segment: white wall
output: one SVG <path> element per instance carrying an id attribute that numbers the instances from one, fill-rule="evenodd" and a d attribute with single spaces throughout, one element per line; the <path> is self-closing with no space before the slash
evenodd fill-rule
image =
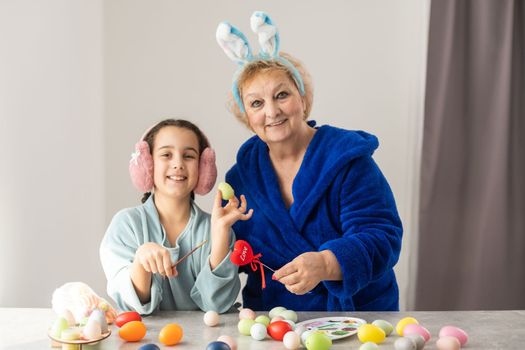
<path id="1" fill-rule="evenodd" d="M 51 290 L 66 280 L 82 280 L 91 284 L 102 294 L 105 282 L 98 261 L 97 245 L 110 218 L 119 208 L 138 205 L 140 196 L 130 185 L 127 166 L 132 147 L 146 127 L 165 117 L 181 117 L 194 121 L 206 132 L 218 154 L 219 178 L 232 165 L 237 148 L 251 134 L 226 111 L 225 100 L 235 66 L 225 56 L 215 41 L 215 28 L 220 21 L 227 20 L 239 27 L 255 46 L 255 39 L 249 30 L 249 17 L 254 10 L 264 10 L 270 14 L 280 29 L 282 49 L 300 58 L 309 69 L 314 79 L 315 99 L 312 117 L 321 124 L 329 123 L 343 128 L 367 130 L 380 138 L 381 145 L 375 157 L 393 188 L 405 226 L 405 244 L 397 271 L 402 292 L 401 303 L 405 308 L 410 285 L 409 242 L 413 229 L 418 167 L 418 142 L 422 101 L 427 22 L 427 4 L 418 0 L 265 1 L 263 6 L 241 0 L 172 1 L 118 0 L 103 1 L 49 1 L 39 12 L 44 29 L 29 19 L 0 21 L 1 31 L 14 46 L 9 48 L 9 59 L 0 66 L 10 77 L 9 83 L 2 81 L 0 98 L 10 100 L 8 107 L 2 106 L 1 132 L 3 150 L 26 136 L 24 117 L 37 126 L 20 149 L 7 155 L 10 162 L 19 164 L 9 176 L 10 192 L 2 197 L 1 208 L 0 305 L 48 306 Z M 40 1 L 1 1 L 0 16 L 10 18 L 13 11 L 24 17 Z M 36 260 L 47 261 L 39 266 L 46 278 L 24 278 L 23 274 Z M 47 147 L 34 147 L 53 140 L 54 149 L 61 148 L 62 163 L 47 158 Z M 67 264 L 58 265 L 63 261 L 92 262 L 80 271 Z M 29 225 L 22 217 L 33 207 L 39 215 Z M 46 88 L 35 96 L 46 103 L 24 103 L 27 98 L 34 100 L 33 90 Z M 198 200 L 204 209 L 210 209 L 212 199 L 210 195 Z M 42 170 L 53 186 L 41 186 Z M 42 54 L 34 44 L 54 47 Z M 23 65 L 27 53 L 38 58 Z M 52 67 L 39 63 L 42 58 L 54 62 Z M 14 268 L 5 268 L 5 261 L 15 261 Z M 36 43 L 25 46 L 26 36 Z M 27 65 L 39 75 L 29 74 Z M 61 239 L 60 249 L 52 250 Z M 52 193 L 58 200 L 48 201 Z M 83 248 L 72 254 L 74 246 Z M 18 153 L 31 154 L 23 159 Z M 59 10 L 53 13 L 50 3 Z M 15 287 L 6 281 L 17 281 Z M 39 167 L 35 177 L 35 161 Z M 18 91 L 11 87 L 20 84 Z M 37 292 L 35 284 L 42 286 Z"/>
<path id="2" fill-rule="evenodd" d="M 102 291 L 105 285 L 96 251 L 105 226 L 104 171 L 102 64 L 102 1 L 90 0 L 57 0 L 41 1 L 19 0 L 1 0 L 0 5 L 0 146 L 2 163 L 0 173 L 2 192 L 0 196 L 0 306 L 37 307 L 50 306 L 51 292 L 66 281 L 82 280 Z"/>

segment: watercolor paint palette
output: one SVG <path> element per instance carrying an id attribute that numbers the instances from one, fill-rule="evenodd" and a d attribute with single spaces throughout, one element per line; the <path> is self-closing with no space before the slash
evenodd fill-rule
<path id="1" fill-rule="evenodd" d="M 366 321 L 362 319 L 350 317 L 325 317 L 302 321 L 296 325 L 302 325 L 307 330 L 314 330 L 325 334 L 333 340 L 349 337 L 357 333 L 357 328 L 361 325 L 366 323 Z"/>

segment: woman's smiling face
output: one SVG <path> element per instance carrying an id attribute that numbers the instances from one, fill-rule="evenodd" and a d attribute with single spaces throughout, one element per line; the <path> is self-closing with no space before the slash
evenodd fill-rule
<path id="1" fill-rule="evenodd" d="M 277 143 L 285 141 L 294 136 L 304 124 L 304 118 L 305 104 L 295 84 L 285 72 L 281 71 L 269 71 L 257 75 L 253 78 L 245 83 L 242 89 L 242 98 L 249 125 L 254 132 L 266 143 Z"/>

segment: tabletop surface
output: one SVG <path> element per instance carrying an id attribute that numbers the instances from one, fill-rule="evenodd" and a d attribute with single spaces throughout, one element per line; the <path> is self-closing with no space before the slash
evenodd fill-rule
<path id="1" fill-rule="evenodd" d="M 431 332 L 432 337 L 424 348 L 428 350 L 436 349 L 437 334 L 442 326 L 454 325 L 463 329 L 469 334 L 469 340 L 464 349 L 488 349 L 492 350 L 503 349 L 518 349 L 525 348 L 522 344 L 525 337 L 525 309 L 514 311 L 485 311 L 405 312 L 300 312 L 298 322 L 316 318 L 341 316 L 361 318 L 369 322 L 379 319 L 387 320 L 394 325 L 402 318 L 408 316 L 414 317 Z M 207 327 L 203 321 L 203 312 L 171 311 L 173 312 L 160 312 L 153 316 L 145 317 L 143 321 L 148 329 L 146 336 L 142 341 L 135 343 L 126 343 L 118 337 L 118 327 L 111 325 L 112 333 L 110 337 L 96 345 L 82 347 L 86 349 L 117 349 L 121 350 L 136 349 L 147 343 L 155 343 L 162 349 L 205 349 L 208 343 L 215 340 L 221 335 L 229 335 L 236 338 L 239 350 L 269 350 L 286 349 L 283 343 L 270 338 L 260 341 L 241 335 L 237 329 L 238 313 L 224 314 L 220 316 L 220 324 L 214 327 Z M 23 308 L 0 308 L 0 349 L 51 349 L 47 331 L 57 317 L 51 309 Z M 161 328 L 168 323 L 178 323 L 183 328 L 184 334 L 182 341 L 174 347 L 163 346 L 158 340 L 158 335 Z M 355 335 L 347 338 L 335 340 L 331 349 L 358 349 L 361 344 Z M 380 346 L 381 350 L 394 349 L 394 341 L 399 338 L 394 332 Z M 257 315 L 266 314 L 265 312 L 257 312 Z"/>

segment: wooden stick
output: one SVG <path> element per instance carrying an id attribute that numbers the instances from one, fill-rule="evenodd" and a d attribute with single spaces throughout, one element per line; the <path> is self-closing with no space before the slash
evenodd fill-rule
<path id="1" fill-rule="evenodd" d="M 206 242 L 207 244 L 207 240 L 205 240 L 199 244 L 195 247 L 189 252 L 177 261 L 172 266 L 172 268 L 176 267 L 176 266 L 192 254 L 198 249 L 204 245 Z"/>

